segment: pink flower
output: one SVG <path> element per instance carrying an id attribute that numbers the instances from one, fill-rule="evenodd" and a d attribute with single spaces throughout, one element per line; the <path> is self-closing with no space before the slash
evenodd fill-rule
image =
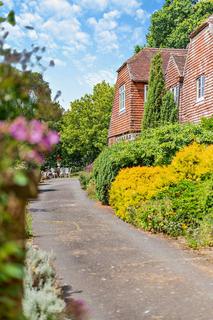
<path id="1" fill-rule="evenodd" d="M 26 141 L 28 137 L 28 132 L 27 123 L 24 117 L 19 117 L 13 121 L 9 127 L 9 131 L 12 137 L 19 141 Z"/>
<path id="2" fill-rule="evenodd" d="M 59 138 L 59 134 L 57 132 L 53 131 L 49 131 L 47 137 L 51 146 L 56 144 L 58 143 L 60 139 Z"/>
<path id="3" fill-rule="evenodd" d="M 43 137 L 44 129 L 45 129 L 43 125 L 40 121 L 36 120 L 32 120 L 30 123 L 30 130 L 28 140 L 29 143 L 33 144 L 37 144 L 41 142 Z"/>
<path id="4" fill-rule="evenodd" d="M 28 152 L 25 155 L 24 160 L 26 161 L 33 162 L 38 164 L 42 164 L 44 161 L 44 157 L 38 152 L 34 150 L 32 150 Z"/>

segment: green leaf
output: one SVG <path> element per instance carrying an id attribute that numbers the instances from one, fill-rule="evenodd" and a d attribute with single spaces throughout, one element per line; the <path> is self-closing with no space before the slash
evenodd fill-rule
<path id="1" fill-rule="evenodd" d="M 8 23 L 9 23 L 13 26 L 15 26 L 16 23 L 15 18 L 15 13 L 13 10 L 9 12 L 7 19 Z"/>
<path id="2" fill-rule="evenodd" d="M 14 278 L 17 279 L 22 279 L 23 277 L 23 269 L 21 265 L 19 265 L 7 263 L 8 264 L 6 264 L 1 268 L 1 272 L 7 276 L 8 277 Z"/>
<path id="3" fill-rule="evenodd" d="M 6 21 L 6 19 L 2 17 L 0 17 L 0 23 L 2 23 Z"/>
<path id="4" fill-rule="evenodd" d="M 14 181 L 16 185 L 21 186 L 23 187 L 27 185 L 29 181 L 28 177 L 22 172 L 17 172 L 15 176 L 14 177 Z"/>

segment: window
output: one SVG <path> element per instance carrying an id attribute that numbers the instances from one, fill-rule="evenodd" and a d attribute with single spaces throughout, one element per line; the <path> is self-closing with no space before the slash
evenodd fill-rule
<path id="1" fill-rule="evenodd" d="M 144 86 L 144 102 L 148 101 L 147 100 L 148 92 L 148 84 L 147 84 L 145 85 Z"/>
<path id="2" fill-rule="evenodd" d="M 170 89 L 174 97 L 174 100 L 177 105 L 179 104 L 179 85 L 176 85 L 176 86 Z"/>
<path id="3" fill-rule="evenodd" d="M 204 99 L 205 87 L 205 76 L 203 75 L 198 78 L 197 79 L 197 101 L 202 101 Z"/>
<path id="4" fill-rule="evenodd" d="M 119 89 L 119 110 L 120 112 L 125 111 L 125 85 L 122 85 Z"/>

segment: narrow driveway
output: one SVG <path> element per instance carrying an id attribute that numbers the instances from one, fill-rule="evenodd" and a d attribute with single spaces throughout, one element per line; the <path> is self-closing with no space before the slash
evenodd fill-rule
<path id="1" fill-rule="evenodd" d="M 173 241 L 165 239 L 161 236 L 147 234 L 121 221 L 115 216 L 110 208 L 106 208 L 87 198 L 86 194 L 81 190 L 77 179 L 60 179 L 49 181 L 42 185 L 39 199 L 31 204 L 31 210 L 33 217 L 33 226 L 35 238 L 35 243 L 48 252 L 53 251 L 56 258 L 55 265 L 62 283 L 71 284 L 75 290 L 82 290 L 82 293 L 75 296 L 85 299 L 90 308 L 93 320 L 209 320 L 213 320 L 213 269 L 208 260 L 197 253 L 182 249 Z"/>

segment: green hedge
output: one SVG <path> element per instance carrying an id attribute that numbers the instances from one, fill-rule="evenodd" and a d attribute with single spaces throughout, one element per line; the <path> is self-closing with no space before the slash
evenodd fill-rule
<path id="1" fill-rule="evenodd" d="M 185 180 L 167 188 L 166 190 L 159 193 L 150 200 L 140 206 L 140 208 L 130 208 L 132 220 L 131 222 L 135 225 L 149 231 L 156 232 L 162 232 L 174 236 L 178 236 L 182 235 L 187 237 L 189 239 L 194 241 L 194 245 L 204 242 L 204 237 L 198 237 L 199 231 L 204 222 L 211 221 L 213 217 L 213 174 L 208 174 L 200 181 L 193 181 Z M 213 245 L 213 229 L 209 230 L 204 236 L 209 238 L 208 243 L 205 239 L 207 245 Z M 209 223 L 209 228 L 213 225 Z M 196 240 L 195 234 L 197 234 L 197 239 Z"/>
<path id="2" fill-rule="evenodd" d="M 200 124 L 174 124 L 154 129 L 146 130 L 142 133 L 140 139 L 133 142 L 123 142 L 116 144 L 104 149 L 103 151 L 95 161 L 93 172 L 93 176 L 96 186 L 97 198 L 104 204 L 108 204 L 109 193 L 108 195 L 111 184 L 121 168 L 137 166 L 138 165 L 147 166 L 169 164 L 175 153 L 183 147 L 195 141 L 200 143 L 213 144 L 213 118 L 209 119 L 202 120 Z"/>

